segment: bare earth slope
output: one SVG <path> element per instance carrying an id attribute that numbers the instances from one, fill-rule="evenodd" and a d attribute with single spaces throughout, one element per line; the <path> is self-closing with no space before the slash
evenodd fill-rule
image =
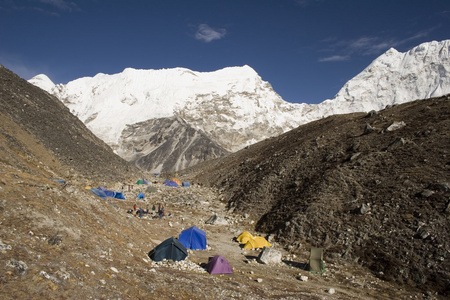
<path id="1" fill-rule="evenodd" d="M 431 289 L 449 295 L 450 277 L 449 251 L 450 245 L 449 203 L 450 199 L 450 104 L 449 95 L 440 98 L 418 101 L 387 108 L 377 113 L 340 115 L 333 116 L 301 126 L 281 136 L 258 143 L 225 158 L 200 165 L 190 171 L 198 174 L 197 179 L 205 184 L 217 187 L 223 194 L 229 208 L 237 214 L 250 214 L 257 222 L 256 229 L 274 237 L 287 248 L 294 252 L 310 245 L 324 247 L 328 256 L 343 261 L 355 261 L 368 268 L 381 278 L 424 289 Z"/>
<path id="2" fill-rule="evenodd" d="M 66 178 L 75 177 L 101 178 L 102 181 L 109 179 L 125 178 L 133 172 L 137 172 L 136 168 L 131 168 L 128 163 L 114 154 L 108 146 L 89 131 L 82 122 L 72 115 L 69 111 L 59 100 L 40 89 L 30 84 L 0 65 L 0 111 L 2 115 L 2 121 L 7 122 L 7 119 L 19 125 L 21 129 L 26 131 L 40 144 L 55 155 L 57 160 L 63 165 L 70 167 L 58 175 Z M 15 131 L 14 135 L 20 132 Z M 33 148 L 33 144 L 28 146 Z"/>

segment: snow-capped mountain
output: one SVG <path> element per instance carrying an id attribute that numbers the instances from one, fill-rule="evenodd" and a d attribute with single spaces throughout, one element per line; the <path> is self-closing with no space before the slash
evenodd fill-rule
<path id="1" fill-rule="evenodd" d="M 378 110 L 382 109 L 387 105 L 399 104 L 411 101 L 444 95 L 450 93 L 450 39 L 445 41 L 424 43 L 403 54 L 392 48 L 376 59 L 359 74 L 346 83 L 333 99 L 324 101 L 314 108 L 321 114 L 326 116 L 339 113 Z"/>
<path id="2" fill-rule="evenodd" d="M 107 143 L 121 156 L 138 164 L 141 168 L 158 171 L 170 171 L 189 166 L 205 157 L 209 158 L 240 149 L 250 144 L 282 133 L 303 124 L 329 115 L 361 111 L 379 110 L 390 104 L 401 103 L 450 93 L 450 60 L 449 56 L 450 40 L 439 42 L 424 43 L 403 54 L 392 48 L 376 59 L 363 71 L 344 85 L 335 97 L 316 105 L 287 103 L 249 66 L 227 68 L 213 72 L 197 72 L 182 68 L 155 70 L 144 70 L 126 69 L 121 73 L 111 75 L 101 74 L 72 81 L 65 85 L 54 85 L 46 75 L 37 75 L 30 82 L 55 95 L 99 137 Z M 183 145 L 163 142 L 174 137 L 175 127 L 192 132 L 191 137 L 201 138 L 202 142 L 190 140 Z M 215 146 L 201 155 L 197 152 L 183 151 L 183 146 L 209 144 Z M 171 164 L 165 161 L 153 162 L 151 168 L 141 162 L 150 160 L 154 151 L 167 153 L 164 159 L 171 159 Z M 145 132 L 138 127 L 145 124 Z M 196 152 L 198 156 L 190 157 Z"/>
<path id="3" fill-rule="evenodd" d="M 163 165 L 188 167 L 188 161 L 197 162 L 201 157 L 210 158 L 233 151 L 268 137 L 278 135 L 301 124 L 299 117 L 305 105 L 292 104 L 284 101 L 272 88 L 269 83 L 263 81 L 255 71 L 248 66 L 227 68 L 209 73 L 196 72 L 182 68 L 155 70 L 145 70 L 125 69 L 122 73 L 111 75 L 99 74 L 91 78 L 81 78 L 70 82 L 66 85 L 55 85 L 44 75 L 39 75 L 29 81 L 56 96 L 98 136 L 111 146 L 121 156 L 132 161 L 148 161 L 145 157 L 164 145 L 167 160 L 170 156 L 171 164 L 164 161 L 152 165 L 151 170 L 158 171 L 168 170 Z M 197 158 L 180 157 L 180 152 L 174 143 L 170 148 L 165 141 L 173 138 L 173 126 L 187 126 L 196 131 L 193 136 L 211 140 L 201 144 L 214 144 L 214 151 L 200 154 Z M 160 132 L 159 140 L 152 139 L 152 145 L 146 145 L 149 132 Z M 144 134 L 132 124 L 143 124 L 147 122 L 147 133 Z M 167 120 L 149 123 L 146 121 L 163 118 Z M 169 119 L 174 117 L 181 122 L 170 123 Z M 194 141 L 189 141 L 185 145 L 192 145 Z M 148 128 L 148 124 L 153 124 L 153 128 Z M 161 128 L 155 124 L 165 124 Z M 138 163 L 139 167 L 149 168 Z"/>

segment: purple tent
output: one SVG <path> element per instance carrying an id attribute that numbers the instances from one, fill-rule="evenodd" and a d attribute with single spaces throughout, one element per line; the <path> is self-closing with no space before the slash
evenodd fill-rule
<path id="1" fill-rule="evenodd" d="M 207 266 L 207 271 L 211 274 L 233 274 L 233 271 L 231 267 L 227 261 L 224 257 L 220 255 L 217 255 L 213 257 L 209 257 L 209 260 Z"/>

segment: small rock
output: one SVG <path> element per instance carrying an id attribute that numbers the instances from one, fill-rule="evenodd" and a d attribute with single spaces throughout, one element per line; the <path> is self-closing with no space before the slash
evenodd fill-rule
<path id="1" fill-rule="evenodd" d="M 262 278 L 258 278 L 255 280 L 259 283 L 260 283 L 264 280 Z"/>
<path id="2" fill-rule="evenodd" d="M 363 214 L 362 215 L 367 213 L 371 210 L 370 206 L 364 203 L 364 205 L 363 203 L 359 209 L 359 214 Z"/>
<path id="3" fill-rule="evenodd" d="M 19 274 L 23 274 L 28 268 L 28 266 L 22 261 L 18 261 L 14 259 L 10 259 L 6 264 L 7 267 L 11 267 L 16 269 L 19 273 Z"/>
<path id="4" fill-rule="evenodd" d="M 50 280 L 55 283 L 57 283 L 60 281 L 57 278 L 51 275 L 44 271 L 40 271 L 39 275 L 40 274 L 43 277 Z"/>
<path id="5" fill-rule="evenodd" d="M 424 190 L 420 193 L 420 197 L 421 195 L 422 197 L 427 198 L 433 195 L 434 193 L 433 191 L 426 189 Z"/>
<path id="6" fill-rule="evenodd" d="M 330 294 L 335 294 L 335 289 L 334 288 L 330 288 L 330 290 L 329 288 L 327 292 Z"/>
<path id="7" fill-rule="evenodd" d="M 354 154 L 350 157 L 350 161 L 353 161 L 358 158 L 361 154 L 361 152 L 359 152 Z"/>
<path id="8" fill-rule="evenodd" d="M 48 244 L 51 245 L 55 245 L 57 246 L 61 244 L 62 242 L 62 236 L 60 235 L 56 235 L 52 237 L 48 240 Z"/>
<path id="9" fill-rule="evenodd" d="M 11 245 L 4 244 L 1 240 L 0 242 L 0 252 L 7 251 L 11 250 L 12 249 Z"/>
<path id="10" fill-rule="evenodd" d="M 377 113 L 375 110 L 371 110 L 366 116 L 366 118 L 370 118 L 376 115 Z"/>
<path id="11" fill-rule="evenodd" d="M 402 122 L 397 122 L 395 121 L 384 130 L 388 132 L 389 132 L 397 130 L 402 128 L 406 126 L 405 122 L 401 121 Z"/>
<path id="12" fill-rule="evenodd" d="M 308 281 L 308 276 L 302 275 L 301 277 L 300 275 L 300 280 L 305 282 Z"/>
<path id="13" fill-rule="evenodd" d="M 375 128 L 374 128 L 368 124 L 367 123 L 364 130 L 364 134 L 368 134 L 374 132 L 375 130 Z"/>

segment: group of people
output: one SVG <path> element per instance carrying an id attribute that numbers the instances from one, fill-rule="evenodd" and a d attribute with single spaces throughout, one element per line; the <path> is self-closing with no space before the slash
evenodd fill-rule
<path id="1" fill-rule="evenodd" d="M 148 207 L 144 210 L 144 209 L 140 207 L 138 209 L 137 204 L 134 204 L 133 209 L 130 209 L 126 212 L 132 214 L 133 214 L 137 217 L 142 218 L 144 214 L 150 214 L 150 211 Z M 158 210 L 156 211 L 156 209 L 155 205 L 153 205 L 152 208 L 152 215 L 155 211 L 157 212 L 154 214 L 153 218 L 161 218 L 165 216 L 165 209 L 163 206 L 159 205 L 158 206 Z"/>

